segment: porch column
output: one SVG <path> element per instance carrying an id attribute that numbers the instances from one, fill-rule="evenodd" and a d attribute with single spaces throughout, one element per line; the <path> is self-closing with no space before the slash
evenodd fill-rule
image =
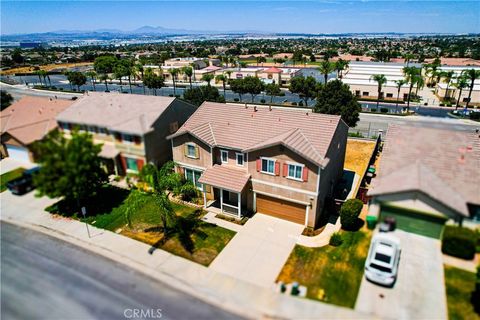
<path id="1" fill-rule="evenodd" d="M 256 212 L 256 192 L 253 192 L 253 212 Z"/>
<path id="2" fill-rule="evenodd" d="M 202 192 L 203 194 L 204 207 L 205 209 L 207 208 L 207 204 L 206 189 L 205 185 L 204 183 Z"/>
<path id="3" fill-rule="evenodd" d="M 221 211 L 223 214 L 223 189 L 220 188 L 220 199 Z"/>
<path id="4" fill-rule="evenodd" d="M 241 218 L 241 193 L 238 193 L 238 218 Z"/>

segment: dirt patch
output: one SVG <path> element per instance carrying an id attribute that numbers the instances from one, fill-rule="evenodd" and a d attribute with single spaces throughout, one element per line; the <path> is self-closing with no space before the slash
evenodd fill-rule
<path id="1" fill-rule="evenodd" d="M 353 171 L 359 175 L 363 175 L 368 166 L 371 157 L 374 151 L 375 147 L 375 141 L 365 141 L 359 140 L 349 139 L 347 140 L 346 153 L 344 167 L 345 169 Z"/>
<path id="2" fill-rule="evenodd" d="M 68 68 L 93 65 L 93 63 L 89 62 L 83 62 L 81 63 L 75 63 L 55 64 L 51 64 L 40 66 L 39 65 L 39 70 L 51 71 L 55 69 Z M 20 67 L 14 68 L 0 72 L 1 75 L 12 75 L 18 73 L 31 73 L 35 71 L 35 67 L 31 66 L 26 66 L 24 67 Z"/>

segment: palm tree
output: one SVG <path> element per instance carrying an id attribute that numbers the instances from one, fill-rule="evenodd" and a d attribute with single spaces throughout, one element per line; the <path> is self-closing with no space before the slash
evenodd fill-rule
<path id="1" fill-rule="evenodd" d="M 348 61 L 342 60 L 344 59 L 339 59 L 334 63 L 334 67 L 337 73 L 337 78 L 341 78 L 343 75 L 343 71 L 348 65 Z"/>
<path id="2" fill-rule="evenodd" d="M 109 92 L 107 81 L 109 80 L 109 78 L 108 74 L 104 74 L 106 73 L 102 74 L 99 76 L 99 80 L 102 81 L 106 82 L 105 83 L 106 90 L 104 91 Z"/>
<path id="3" fill-rule="evenodd" d="M 174 96 L 176 96 L 176 77 L 179 72 L 180 71 L 176 68 L 171 68 L 173 69 L 169 69 L 169 73 L 171 74 L 173 83 Z"/>
<path id="4" fill-rule="evenodd" d="M 445 100 L 447 99 L 449 95 L 448 92 L 450 84 L 454 76 L 454 71 L 450 71 L 446 72 L 443 72 L 442 74 L 443 80 L 447 85 L 445 94 L 444 99 Z"/>
<path id="5" fill-rule="evenodd" d="M 38 77 L 40 82 L 40 85 L 43 85 L 42 79 L 42 75 L 41 70 L 38 70 L 34 72 Z"/>
<path id="6" fill-rule="evenodd" d="M 215 75 L 211 74 L 208 73 L 203 75 L 201 80 L 207 82 L 207 85 L 210 86 L 211 80 L 215 79 L 214 78 L 214 76 Z"/>
<path id="7" fill-rule="evenodd" d="M 417 83 L 419 78 L 421 78 L 420 71 L 421 73 L 421 69 L 414 67 L 404 67 L 403 70 L 406 82 L 409 84 L 409 90 L 407 104 L 407 113 L 409 110 L 411 95 L 411 93 L 413 89 L 413 86 Z"/>
<path id="8" fill-rule="evenodd" d="M 144 67 L 141 63 L 137 63 L 135 66 L 136 70 L 140 73 L 141 77 L 142 84 L 143 88 L 144 94 L 146 93 L 145 90 L 145 85 L 143 84 L 144 74 Z"/>
<path id="9" fill-rule="evenodd" d="M 216 76 L 215 79 L 218 82 L 222 82 L 223 89 L 224 95 L 224 99 L 226 96 L 226 86 L 227 78 L 224 74 L 220 74 Z"/>
<path id="10" fill-rule="evenodd" d="M 227 70 L 226 72 L 225 70 L 225 74 L 228 76 L 227 80 L 230 80 L 231 78 L 232 71 L 231 70 Z"/>
<path id="11" fill-rule="evenodd" d="M 93 90 L 96 91 L 95 82 L 95 81 L 97 74 L 94 70 L 90 70 L 92 71 L 88 71 L 84 74 L 91 79 L 91 82 L 93 86 Z"/>
<path id="12" fill-rule="evenodd" d="M 424 88 L 425 84 L 425 80 L 421 74 L 416 77 L 415 85 L 416 87 L 415 95 L 418 96 L 418 90 Z"/>
<path id="13" fill-rule="evenodd" d="M 475 80 L 480 78 L 480 70 L 470 69 L 462 71 L 462 74 L 465 75 L 466 79 L 470 81 L 469 93 L 465 108 L 468 108 L 469 104 L 471 100 L 471 95 L 474 87 L 475 81 Z"/>
<path id="14" fill-rule="evenodd" d="M 379 103 L 381 96 L 381 91 L 384 84 L 386 84 L 387 80 L 387 78 L 382 74 L 374 74 L 376 75 L 372 75 L 371 80 L 375 81 L 378 85 L 377 100 L 377 108 L 378 110 Z"/>
<path id="15" fill-rule="evenodd" d="M 407 53 L 403 55 L 405 62 L 407 66 L 408 68 L 409 66 L 410 61 L 414 58 L 414 55 L 409 53 Z"/>
<path id="16" fill-rule="evenodd" d="M 396 83 L 397 89 L 397 93 L 396 110 L 396 114 L 398 111 L 399 97 L 401 89 L 403 85 L 407 84 L 407 81 L 403 79 L 399 79 L 401 80 L 395 80 L 394 82 Z"/>
<path id="17" fill-rule="evenodd" d="M 468 87 L 468 79 L 463 75 L 461 75 L 457 77 L 456 82 L 452 85 L 455 86 L 458 90 L 459 88 L 459 92 L 455 108 L 456 111 L 458 107 L 461 98 L 462 90 Z"/>
<path id="18" fill-rule="evenodd" d="M 322 61 L 318 69 L 320 73 L 324 75 L 324 83 L 326 84 L 328 80 L 328 75 L 332 72 L 334 71 L 334 67 L 332 63 L 330 61 L 326 60 L 324 61 Z"/>
<path id="19" fill-rule="evenodd" d="M 192 82 L 193 70 L 190 66 L 186 66 L 182 68 L 182 72 L 188 77 L 190 86 L 190 89 L 192 89 Z"/>

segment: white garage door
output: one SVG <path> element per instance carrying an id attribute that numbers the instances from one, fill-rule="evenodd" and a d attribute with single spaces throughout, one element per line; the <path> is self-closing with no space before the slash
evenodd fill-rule
<path id="1" fill-rule="evenodd" d="M 6 145 L 7 152 L 9 157 L 15 160 L 22 162 L 29 163 L 31 162 L 29 156 L 28 150 L 26 148 L 10 145 Z"/>

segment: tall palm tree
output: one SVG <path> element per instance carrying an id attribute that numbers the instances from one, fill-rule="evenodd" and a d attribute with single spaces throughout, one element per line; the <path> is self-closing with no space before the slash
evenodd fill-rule
<path id="1" fill-rule="evenodd" d="M 326 84 L 328 80 L 328 75 L 335 70 L 333 65 L 330 61 L 326 60 L 324 61 L 322 61 L 318 69 L 321 74 L 323 74 L 324 78 L 324 83 Z"/>
<path id="2" fill-rule="evenodd" d="M 99 80 L 105 82 L 105 87 L 106 87 L 105 91 L 107 92 L 109 91 L 107 82 L 109 79 L 109 78 L 108 74 L 104 73 L 99 76 Z"/>
<path id="3" fill-rule="evenodd" d="M 94 70 L 90 70 L 92 71 L 88 71 L 84 74 L 91 79 L 92 87 L 93 85 L 93 90 L 96 91 L 95 81 L 97 74 Z"/>
<path id="4" fill-rule="evenodd" d="M 202 81 L 208 82 L 207 83 L 207 85 L 210 86 L 211 80 L 215 79 L 214 78 L 214 75 L 212 74 L 207 73 L 202 76 Z"/>
<path id="5" fill-rule="evenodd" d="M 387 78 L 382 74 L 374 74 L 376 75 L 372 75 L 371 80 L 376 81 L 378 86 L 377 99 L 377 109 L 378 111 L 379 103 L 381 96 L 382 86 L 387 83 Z"/>
<path id="6" fill-rule="evenodd" d="M 396 83 L 397 89 L 397 95 L 396 108 L 396 112 L 398 112 L 399 97 L 401 89 L 403 85 L 407 84 L 407 81 L 405 79 L 401 79 L 399 80 L 395 80 L 394 82 Z"/>
<path id="7" fill-rule="evenodd" d="M 171 68 L 173 69 L 169 69 L 169 73 L 171 74 L 173 83 L 174 97 L 176 94 L 176 77 L 179 72 L 180 71 L 176 68 Z"/>
<path id="8" fill-rule="evenodd" d="M 141 63 L 137 63 L 135 66 L 136 70 L 140 73 L 142 84 L 144 94 L 146 94 L 145 85 L 143 84 L 144 74 L 144 67 Z"/>
<path id="9" fill-rule="evenodd" d="M 471 100 L 471 95 L 474 87 L 475 81 L 476 79 L 480 79 L 480 70 L 470 69 L 462 71 L 462 74 L 465 75 L 466 79 L 470 81 L 469 93 L 465 108 L 468 108 L 469 104 Z"/>
<path id="10" fill-rule="evenodd" d="M 448 92 L 450 84 L 454 76 L 454 71 L 445 71 L 447 72 L 442 72 L 443 81 L 447 84 L 446 90 L 444 98 L 445 101 L 449 96 Z"/>
<path id="11" fill-rule="evenodd" d="M 424 88 L 425 84 L 425 80 L 423 76 L 420 74 L 419 76 L 418 74 L 415 80 L 415 84 L 416 88 L 415 95 L 418 96 L 418 90 Z"/>
<path id="12" fill-rule="evenodd" d="M 39 79 L 40 85 L 43 85 L 42 79 L 42 75 L 41 70 L 38 70 L 34 72 L 38 77 Z"/>
<path id="13" fill-rule="evenodd" d="M 188 77 L 190 86 L 190 89 L 192 89 L 192 81 L 193 71 L 192 67 L 188 66 L 186 66 L 182 68 L 183 73 Z"/>
<path id="14" fill-rule="evenodd" d="M 407 112 L 409 111 L 411 96 L 412 91 L 415 84 L 417 83 L 419 78 L 421 78 L 421 69 L 414 67 L 405 67 L 404 66 L 403 71 L 405 77 L 405 81 L 409 84 L 409 90 L 407 104 Z"/>
<path id="15" fill-rule="evenodd" d="M 461 75 L 457 77 L 456 82 L 452 85 L 455 87 L 459 90 L 459 92 L 455 108 L 456 111 L 458 108 L 462 93 L 463 89 L 467 88 L 468 86 L 468 79 L 463 75 Z"/>
<path id="16" fill-rule="evenodd" d="M 220 82 L 221 80 L 223 88 L 224 98 L 226 97 L 226 86 L 227 78 L 224 74 L 220 74 L 215 77 L 216 82 Z"/>
<path id="17" fill-rule="evenodd" d="M 407 53 L 403 55 L 404 59 L 404 60 L 407 66 L 408 68 L 409 66 L 410 61 L 414 58 L 414 55 L 409 53 Z"/>
<path id="18" fill-rule="evenodd" d="M 342 77 L 343 69 L 344 71 L 346 67 L 348 63 L 349 62 L 342 59 L 338 59 L 334 64 L 334 67 L 337 73 L 337 78 L 341 78 Z"/>

